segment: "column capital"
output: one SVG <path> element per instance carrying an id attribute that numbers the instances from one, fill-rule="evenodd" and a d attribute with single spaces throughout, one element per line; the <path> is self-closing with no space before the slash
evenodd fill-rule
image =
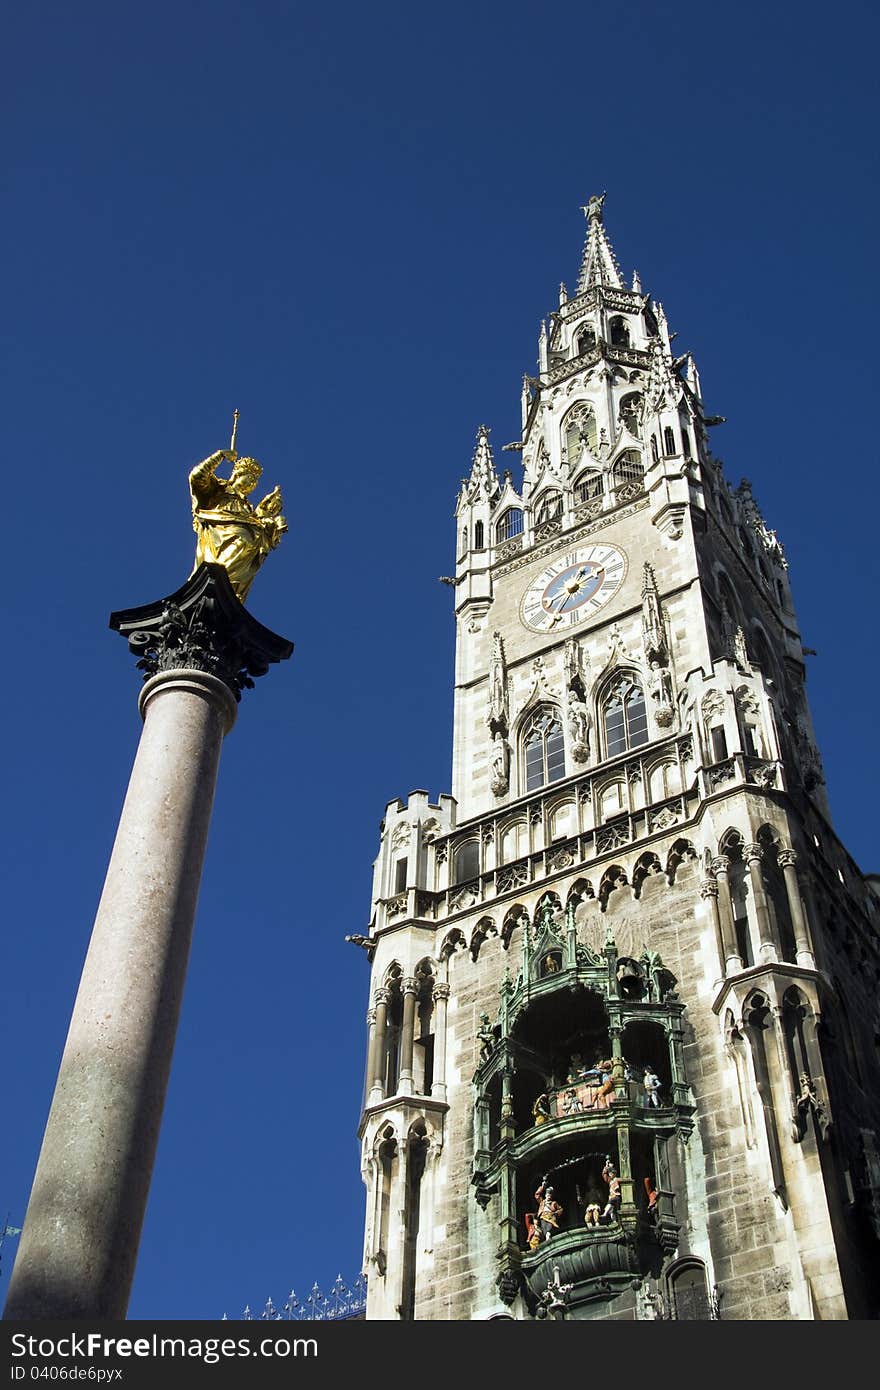
<path id="1" fill-rule="evenodd" d="M 366 1020 L 369 1029 L 376 1023 L 376 1009 L 372 1007 L 367 1010 Z"/>
<path id="2" fill-rule="evenodd" d="M 416 996 L 418 992 L 419 984 L 415 976 L 405 976 L 402 981 L 402 990 L 404 995 Z"/>
<path id="3" fill-rule="evenodd" d="M 710 867 L 712 872 L 715 876 L 728 874 L 730 864 L 730 857 L 726 854 L 720 854 L 712 859 Z"/>
<path id="4" fill-rule="evenodd" d="M 435 982 L 433 989 L 433 997 L 435 1001 L 448 1001 L 451 993 L 451 988 L 449 984 L 444 982 Z"/>
<path id="5" fill-rule="evenodd" d="M 386 986 L 380 986 L 374 992 L 374 1006 L 377 1008 L 382 1005 L 387 1006 L 391 999 L 392 991 Z"/>
<path id="6" fill-rule="evenodd" d="M 702 899 L 713 898 L 718 898 L 719 888 L 716 879 L 712 878 L 708 878 L 701 881 L 699 891 Z"/>
<path id="7" fill-rule="evenodd" d="M 759 842 L 752 842 L 743 845 L 742 850 L 744 859 L 748 863 L 763 860 L 763 848 Z"/>
<path id="8" fill-rule="evenodd" d="M 797 866 L 798 858 L 798 854 L 793 848 L 782 848 L 777 853 L 777 861 L 782 868 Z"/>
<path id="9" fill-rule="evenodd" d="M 224 683 L 238 703 L 244 689 L 253 687 L 254 679 L 267 673 L 270 665 L 291 657 L 293 644 L 259 623 L 237 599 L 223 565 L 202 564 L 182 587 L 169 596 L 146 605 L 112 613 L 108 625 L 126 639 L 146 682 L 162 673 L 184 671 L 205 673 Z"/>

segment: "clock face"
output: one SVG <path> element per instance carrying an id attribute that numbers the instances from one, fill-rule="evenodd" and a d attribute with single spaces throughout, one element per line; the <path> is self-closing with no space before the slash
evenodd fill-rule
<path id="1" fill-rule="evenodd" d="M 564 631 L 590 618 L 615 595 L 626 575 L 628 564 L 626 556 L 619 548 L 602 543 L 575 549 L 556 559 L 531 582 L 522 599 L 521 618 L 527 627 L 542 633 Z"/>

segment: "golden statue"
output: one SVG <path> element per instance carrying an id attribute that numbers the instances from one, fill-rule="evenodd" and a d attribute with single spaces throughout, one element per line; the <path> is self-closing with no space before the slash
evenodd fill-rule
<path id="1" fill-rule="evenodd" d="M 238 414 L 235 410 L 231 449 L 218 451 L 194 467 L 189 476 L 193 513 L 193 525 L 197 538 L 194 572 L 204 562 L 222 565 L 239 600 L 244 603 L 257 571 L 271 550 L 277 547 L 288 526 L 280 511 L 283 504 L 280 490 L 277 486 L 255 506 L 248 499 L 256 487 L 263 470 L 255 459 L 238 455 L 235 449 Z M 217 468 L 225 462 L 233 464 L 227 480 L 217 477 Z"/>

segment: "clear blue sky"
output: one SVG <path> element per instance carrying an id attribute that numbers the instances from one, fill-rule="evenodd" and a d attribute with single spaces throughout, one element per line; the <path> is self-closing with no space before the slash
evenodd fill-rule
<path id="1" fill-rule="evenodd" d="M 251 611 L 297 643 L 294 658 L 248 693 L 226 746 L 175 1062 L 130 1312 L 133 1317 L 213 1317 L 358 1271 L 363 1205 L 356 1134 L 364 1061 L 367 962 L 343 937 L 365 929 L 378 824 L 386 801 L 415 787 L 448 791 L 452 694 L 451 593 L 435 581 L 453 566 L 452 505 L 482 420 L 497 447 L 518 435 L 520 374 L 534 370 L 537 323 L 577 274 L 586 196 L 607 189 L 606 223 L 622 266 L 664 303 L 680 349 L 696 352 L 708 409 L 729 419 L 712 437 L 734 481 L 745 475 L 787 548 L 809 662 L 809 689 L 839 834 L 865 869 L 880 867 L 876 838 L 877 498 L 874 385 L 877 371 L 876 5 L 786 4 L 448 4 L 154 3 L 13 6 L 4 16 L 4 430 L 10 509 L 5 535 L 6 926 L 0 1210 L 21 1224 L 72 1003 L 138 734 L 137 671 L 106 615 L 177 589 L 192 565 L 187 469 L 227 441 L 232 407 L 242 410 L 239 442 L 284 489 L 292 532 L 253 586 Z M 15 1244 L 3 1250 L 4 1286 Z"/>

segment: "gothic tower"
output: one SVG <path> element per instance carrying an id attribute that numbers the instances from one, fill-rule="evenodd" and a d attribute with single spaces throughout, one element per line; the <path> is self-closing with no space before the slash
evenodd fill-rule
<path id="1" fill-rule="evenodd" d="M 697 367 L 691 355 L 674 356 L 663 306 L 623 279 L 603 224 L 603 197 L 590 198 L 580 278 L 539 331 L 539 374 L 522 385 L 522 486 L 497 471 L 486 427 L 480 427 L 471 471 L 458 496 L 453 794 L 433 804 L 422 790 L 386 807 L 366 946 L 372 969 L 365 1104 L 359 1133 L 367 1198 L 365 1249 L 370 1319 L 600 1318 L 836 1319 L 877 1316 L 880 1219 L 877 896 L 832 831 L 804 686 L 804 663 L 783 548 L 762 518 L 748 481 L 732 490 L 711 450 Z"/>

